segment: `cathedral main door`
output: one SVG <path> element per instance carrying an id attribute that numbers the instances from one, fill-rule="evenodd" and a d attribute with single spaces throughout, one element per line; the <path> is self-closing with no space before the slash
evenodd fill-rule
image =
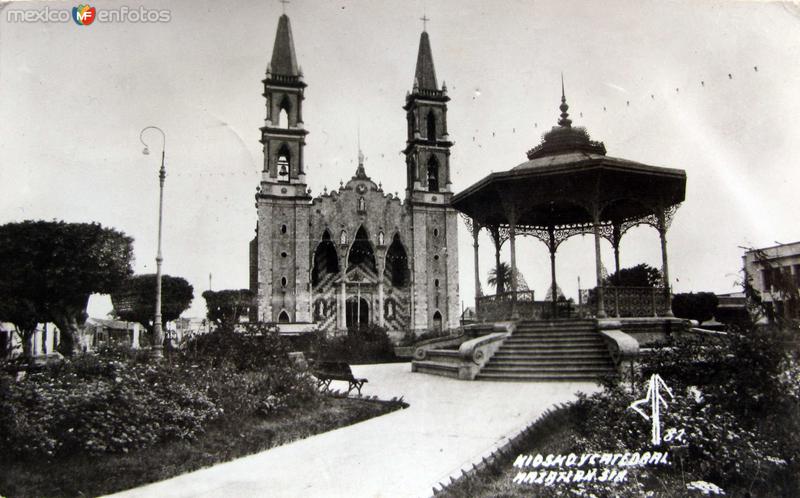
<path id="1" fill-rule="evenodd" d="M 346 325 L 348 329 L 355 328 L 363 328 L 369 326 L 369 305 L 366 299 L 351 297 L 346 302 Z"/>

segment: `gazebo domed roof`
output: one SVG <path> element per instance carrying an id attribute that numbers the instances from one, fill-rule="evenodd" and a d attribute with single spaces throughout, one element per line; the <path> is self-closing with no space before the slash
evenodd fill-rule
<path id="1" fill-rule="evenodd" d="M 592 141 L 587 130 L 583 127 L 573 127 L 568 112 L 569 107 L 566 101 L 562 79 L 562 93 L 560 109 L 561 115 L 557 125 L 543 135 L 541 143 L 527 152 L 528 160 L 536 159 L 542 157 L 574 152 L 582 152 L 604 156 L 606 152 L 603 142 Z"/>

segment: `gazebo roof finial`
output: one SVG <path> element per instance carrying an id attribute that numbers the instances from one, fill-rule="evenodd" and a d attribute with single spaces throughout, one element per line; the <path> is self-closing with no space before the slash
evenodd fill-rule
<path id="1" fill-rule="evenodd" d="M 562 71 L 561 76 L 562 91 L 561 104 L 559 108 L 561 111 L 560 118 L 557 125 L 568 128 L 571 127 L 572 122 L 569 118 L 568 109 L 570 108 L 566 102 L 564 87 L 564 82 L 563 73 Z"/>

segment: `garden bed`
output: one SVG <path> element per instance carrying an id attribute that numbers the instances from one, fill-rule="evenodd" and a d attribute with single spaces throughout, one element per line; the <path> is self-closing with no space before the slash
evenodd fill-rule
<path id="1" fill-rule="evenodd" d="M 205 467 L 262 451 L 280 445 L 379 416 L 403 407 L 402 403 L 324 396 L 314 408 L 296 408 L 268 417 L 251 416 L 245 417 L 234 415 L 224 416 L 210 424 L 205 433 L 193 441 L 180 440 L 168 442 L 144 449 L 123 453 L 93 456 L 77 455 L 52 461 L 44 459 L 24 461 L 8 461 L 0 463 L 0 495 L 8 497 L 96 496 L 115 492 L 162 480 Z"/>
<path id="2" fill-rule="evenodd" d="M 578 400 L 541 418 L 516 443 L 468 475 L 457 481 L 435 496 L 454 497 L 546 497 L 564 496 L 671 497 L 722 495 L 738 497 L 763 496 L 800 496 L 800 352 L 786 347 L 781 334 L 751 333 L 733 334 L 713 345 L 681 340 L 655 350 L 650 357 L 643 359 L 637 374 L 637 392 L 631 392 L 630 385 L 609 379 L 603 391 L 589 396 L 579 395 Z M 665 399 L 660 416 L 661 443 L 652 444 L 651 422 L 630 408 L 632 403 L 645 398 L 648 381 L 658 374 L 663 380 L 658 392 Z M 651 410 L 649 401 L 643 404 L 645 413 Z M 599 479 L 607 469 L 607 479 Z"/>
<path id="3" fill-rule="evenodd" d="M 403 402 L 345 398 L 320 394 L 314 378 L 289 355 L 289 345 L 275 332 L 259 325 L 240 331 L 219 330 L 196 338 L 179 351 L 172 351 L 160 362 L 139 351 L 113 348 L 76 356 L 18 378 L 0 374 L 0 496 L 80 496 L 105 494 L 154 482 L 361 421 L 407 406 Z"/>

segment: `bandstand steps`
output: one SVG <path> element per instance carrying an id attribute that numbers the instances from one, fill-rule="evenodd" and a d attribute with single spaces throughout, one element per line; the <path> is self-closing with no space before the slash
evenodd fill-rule
<path id="1" fill-rule="evenodd" d="M 525 321 L 520 323 L 512 335 L 508 337 L 475 378 L 480 380 L 533 381 L 577 381 L 587 380 L 596 381 L 598 377 L 614 373 L 613 363 L 604 341 L 597 331 L 592 320 L 563 320 L 561 321 Z"/>
<path id="2" fill-rule="evenodd" d="M 552 381 L 559 382 L 570 381 L 574 382 L 583 381 L 596 381 L 598 376 L 581 373 L 560 372 L 553 374 L 546 373 L 542 374 L 523 374 L 495 373 L 479 374 L 475 380 L 500 381 L 537 382 L 547 382 Z"/>

